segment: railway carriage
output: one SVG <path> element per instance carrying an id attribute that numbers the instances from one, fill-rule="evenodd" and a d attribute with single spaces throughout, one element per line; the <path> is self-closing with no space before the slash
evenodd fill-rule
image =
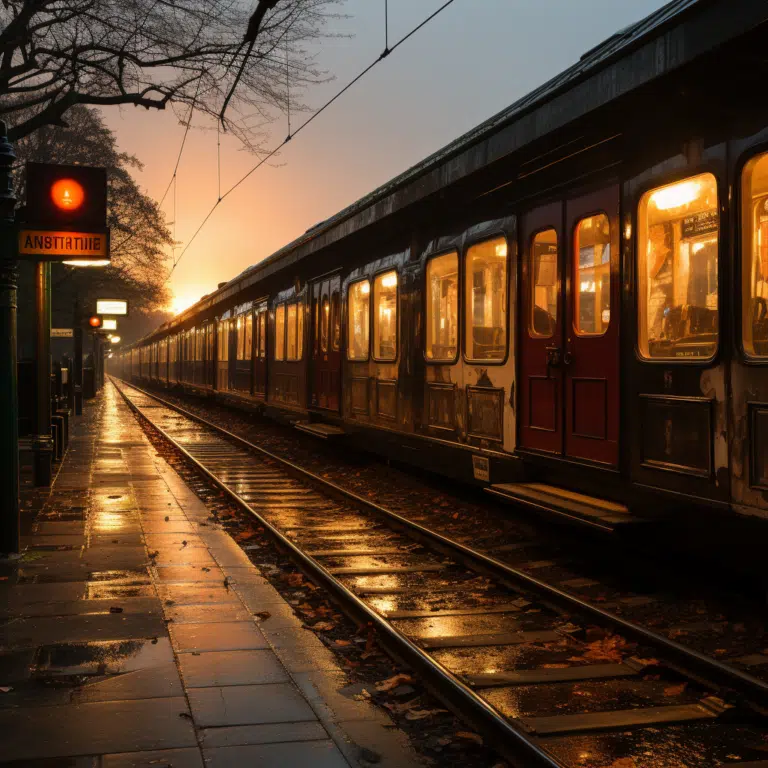
<path id="1" fill-rule="evenodd" d="M 768 4 L 755 0 L 677 0 L 586 53 L 575 66 L 437 153 L 233 279 L 143 340 L 121 358 L 123 376 L 210 395 L 245 408 L 262 408 L 324 438 L 340 436 L 392 457 L 486 486 L 490 492 L 608 530 L 637 515 L 715 511 L 755 520 L 768 512 L 768 102 L 762 97 L 768 77 Z M 150 371 L 146 351 L 159 343 L 162 351 Z"/>

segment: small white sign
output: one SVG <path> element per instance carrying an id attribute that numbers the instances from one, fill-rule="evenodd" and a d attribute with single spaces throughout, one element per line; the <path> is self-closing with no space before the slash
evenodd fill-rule
<path id="1" fill-rule="evenodd" d="M 103 318 L 102 329 L 107 330 L 113 331 L 117 330 L 117 320 L 114 318 Z"/>
<path id="2" fill-rule="evenodd" d="M 51 338 L 73 338 L 73 329 L 69 328 L 51 328 Z"/>
<path id="3" fill-rule="evenodd" d="M 490 472 L 489 459 L 484 457 L 473 455 L 472 459 L 473 465 L 473 469 L 474 479 L 485 482 L 490 482 Z"/>
<path id="4" fill-rule="evenodd" d="M 128 312 L 127 301 L 123 300 L 109 299 L 98 299 L 97 302 L 96 314 L 103 315 L 117 315 L 122 316 L 127 315 Z"/>

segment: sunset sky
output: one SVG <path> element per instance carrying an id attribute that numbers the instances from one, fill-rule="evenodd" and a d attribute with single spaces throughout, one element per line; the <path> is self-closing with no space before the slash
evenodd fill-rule
<path id="1" fill-rule="evenodd" d="M 503 108 L 576 61 L 585 52 L 626 25 L 636 21 L 664 4 L 659 0 L 458 0 L 359 82 L 280 153 L 274 162 L 259 169 L 216 210 L 171 277 L 176 309 L 183 308 L 304 232 Z M 304 94 L 303 101 L 312 108 L 320 105 L 382 52 L 383 44 L 383 0 L 349 0 L 340 8 L 348 17 L 333 23 L 329 30 L 345 36 L 322 41 L 317 48 L 318 64 L 337 78 Z M 122 150 L 136 155 L 146 165 L 138 180 L 150 195 L 160 199 L 171 177 L 184 129 L 173 114 L 125 108 L 104 112 Z M 197 118 L 187 141 L 179 170 L 174 231 L 183 247 L 217 198 L 216 124 Z M 443 0 L 389 0 L 389 40 L 394 42 L 442 4 Z M 222 136 L 222 190 L 227 188 L 258 160 L 231 138 Z M 287 127 L 284 118 L 274 123 L 266 149 L 284 139 Z M 171 194 L 163 205 L 170 222 L 174 216 Z M 306 118 L 294 114 L 292 121 L 294 127 Z"/>

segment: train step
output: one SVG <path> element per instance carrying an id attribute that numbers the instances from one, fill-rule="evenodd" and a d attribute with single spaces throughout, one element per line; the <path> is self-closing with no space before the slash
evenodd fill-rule
<path id="1" fill-rule="evenodd" d="M 626 525 L 647 522 L 643 519 L 631 513 L 625 505 L 578 493 L 543 483 L 509 483 L 492 485 L 483 489 L 488 493 L 509 502 L 521 504 L 565 518 L 572 522 L 583 524 L 611 533 Z"/>
<path id="2" fill-rule="evenodd" d="M 330 424 L 319 422 L 298 421 L 294 423 L 294 428 L 323 439 L 338 438 L 347 435 L 343 428 Z"/>

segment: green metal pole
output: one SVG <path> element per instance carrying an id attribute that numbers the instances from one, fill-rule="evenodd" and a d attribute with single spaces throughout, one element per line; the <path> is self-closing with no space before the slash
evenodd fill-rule
<path id="1" fill-rule="evenodd" d="M 50 486 L 52 478 L 53 440 L 51 432 L 51 397 L 50 376 L 51 370 L 50 347 L 50 263 L 39 261 L 36 264 L 35 278 L 36 290 L 36 433 L 33 439 L 34 465 L 34 486 L 39 487 Z"/>
<path id="2" fill-rule="evenodd" d="M 13 190 L 12 172 L 15 156 L 12 145 L 7 140 L 7 125 L 0 120 L 0 552 L 16 554 L 19 550 L 19 463 L 18 440 L 17 359 L 17 298 L 18 276 L 16 230 L 14 223 L 14 212 L 16 200 Z"/>

